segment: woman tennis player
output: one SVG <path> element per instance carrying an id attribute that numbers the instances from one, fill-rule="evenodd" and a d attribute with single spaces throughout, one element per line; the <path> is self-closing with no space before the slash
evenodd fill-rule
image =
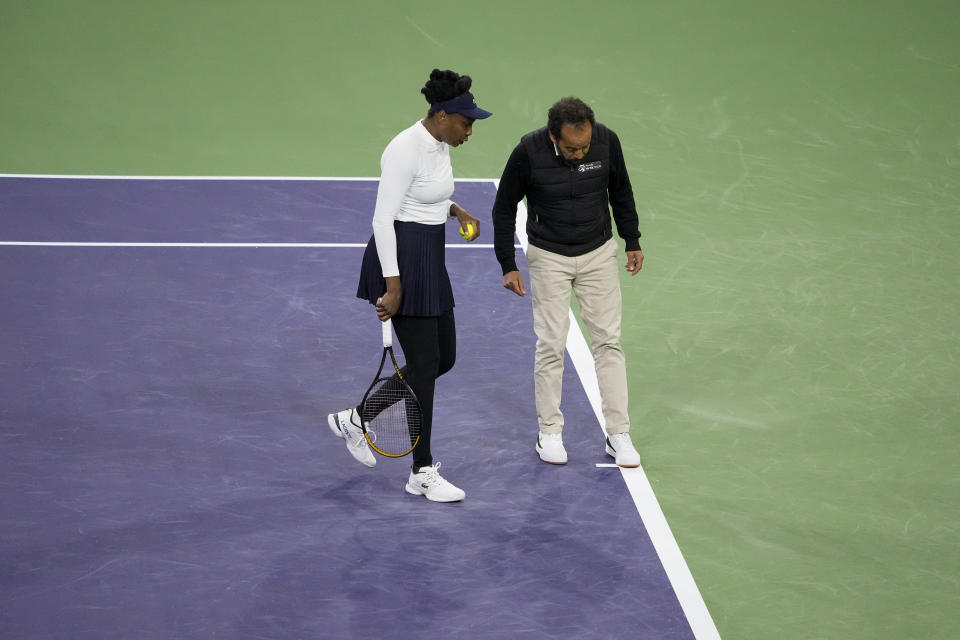
<path id="1" fill-rule="evenodd" d="M 400 370 L 419 400 L 422 412 L 420 438 L 412 453 L 414 461 L 404 490 L 436 502 L 453 502 L 465 499 L 465 492 L 439 476 L 440 462 L 434 462 L 430 448 L 435 380 L 453 367 L 456 356 L 456 336 L 453 293 L 445 265 L 445 221 L 456 218 L 467 235 L 468 242 L 475 240 L 479 232 L 478 219 L 450 199 L 455 189 L 448 148 L 466 144 L 475 121 L 493 114 L 478 107 L 470 90 L 473 81 L 452 71 L 434 69 L 421 91 L 430 105 L 426 117 L 399 133 L 386 147 L 381 158 L 381 172 L 373 220 L 373 235 L 364 253 L 357 296 L 372 303 L 381 322 L 390 318 L 407 363 Z M 344 439 L 351 456 L 370 468 L 377 463 L 363 434 L 358 406 L 328 416 L 328 424 L 335 435 Z"/>

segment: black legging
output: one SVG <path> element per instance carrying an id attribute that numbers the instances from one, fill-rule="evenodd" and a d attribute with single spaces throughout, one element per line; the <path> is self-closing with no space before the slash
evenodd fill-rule
<path id="1" fill-rule="evenodd" d="M 397 315 L 392 317 L 393 326 L 406 361 L 400 371 L 420 402 L 422 415 L 420 440 L 413 452 L 413 467 L 417 469 L 433 465 L 433 461 L 430 447 L 435 379 L 453 368 L 456 358 L 456 333 L 454 311 L 450 311 L 441 316 L 424 317 Z"/>

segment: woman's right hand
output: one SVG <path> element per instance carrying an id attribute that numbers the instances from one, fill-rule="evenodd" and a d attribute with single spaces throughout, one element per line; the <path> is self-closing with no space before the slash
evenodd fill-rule
<path id="1" fill-rule="evenodd" d="M 377 315 L 381 322 L 384 322 L 393 316 L 398 310 L 400 303 L 399 297 L 393 296 L 388 292 L 378 299 L 375 306 Z"/>
<path id="2" fill-rule="evenodd" d="M 378 317 L 383 323 L 397 313 L 402 299 L 402 286 L 401 288 L 399 277 L 394 276 L 386 278 L 387 291 L 382 297 L 378 298 L 376 305 L 375 305 Z"/>

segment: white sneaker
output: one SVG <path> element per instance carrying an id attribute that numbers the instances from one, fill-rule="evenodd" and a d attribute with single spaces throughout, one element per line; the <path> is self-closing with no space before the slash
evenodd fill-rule
<path id="1" fill-rule="evenodd" d="M 439 471 L 441 463 L 437 462 L 433 466 L 421 468 L 418 472 L 411 471 L 405 487 L 406 492 L 415 495 L 423 495 L 429 500 L 437 502 L 454 502 L 463 500 L 466 493 L 440 476 Z"/>
<path id="2" fill-rule="evenodd" d="M 610 434 L 606 439 L 605 446 L 607 454 L 614 457 L 617 465 L 621 467 L 630 468 L 639 467 L 641 462 L 640 454 L 635 450 L 629 433 Z"/>
<path id="3" fill-rule="evenodd" d="M 562 440 L 562 436 L 560 433 L 554 434 L 546 434 L 540 431 L 535 449 L 543 461 L 551 464 L 560 465 L 567 464 L 568 458 Z"/>
<path id="4" fill-rule="evenodd" d="M 328 414 L 328 425 L 333 433 L 338 437 L 345 440 L 349 452 L 353 458 L 368 467 L 376 466 L 376 460 L 366 441 L 362 428 L 359 423 L 360 418 L 355 409 L 351 408 L 335 414 Z"/>

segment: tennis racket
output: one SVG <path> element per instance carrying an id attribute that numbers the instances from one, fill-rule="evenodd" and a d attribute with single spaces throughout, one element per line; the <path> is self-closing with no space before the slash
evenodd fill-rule
<path id="1" fill-rule="evenodd" d="M 420 440 L 422 414 L 419 401 L 400 371 L 392 346 L 392 320 L 382 321 L 383 352 L 379 368 L 374 380 L 365 394 L 360 406 L 361 422 L 365 437 L 370 447 L 385 457 L 401 457 L 411 452 Z M 383 373 L 388 354 L 393 367 L 393 372 Z"/>

